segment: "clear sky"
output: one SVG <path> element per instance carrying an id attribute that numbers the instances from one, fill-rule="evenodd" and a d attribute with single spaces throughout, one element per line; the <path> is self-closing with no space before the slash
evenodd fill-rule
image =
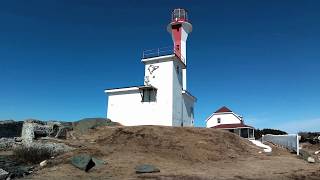
<path id="1" fill-rule="evenodd" d="M 103 93 L 105 88 L 119 87 L 143 84 L 144 66 L 140 61 L 142 50 L 172 45 L 172 39 L 166 31 L 166 26 L 170 19 L 170 13 L 173 8 L 180 7 L 187 8 L 194 28 L 187 41 L 188 67 L 188 90 L 198 98 L 195 110 L 196 126 L 204 126 L 206 118 L 214 111 L 224 105 L 244 116 L 245 122 L 258 128 L 277 128 L 292 132 L 301 130 L 320 131 L 320 0 L 260 0 L 178 1 L 146 1 L 64 0 L 9 0 L 11 1 L 0 1 L 0 119 L 9 119 L 22 120 L 28 118 L 36 118 L 44 120 L 65 120 L 72 121 L 87 117 L 106 117 L 107 96 Z"/>

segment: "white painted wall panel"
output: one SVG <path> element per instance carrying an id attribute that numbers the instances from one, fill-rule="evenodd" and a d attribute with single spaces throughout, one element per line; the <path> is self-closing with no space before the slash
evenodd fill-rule
<path id="1" fill-rule="evenodd" d="M 212 127 L 222 124 L 237 124 L 241 123 L 240 119 L 236 117 L 233 113 L 219 113 L 221 114 L 217 114 L 213 115 L 210 119 L 208 119 L 207 123 L 207 127 Z M 221 122 L 219 123 L 217 123 L 217 119 L 220 118 L 221 120 Z"/>
<path id="2" fill-rule="evenodd" d="M 141 102 L 141 95 L 139 90 L 134 90 L 118 92 L 109 92 L 108 108 L 107 117 L 113 121 L 118 122 L 125 126 L 144 125 L 154 125 L 177 126 L 181 126 L 181 122 L 185 126 L 193 126 L 194 118 L 191 114 L 191 109 L 193 109 L 194 104 L 194 100 L 189 97 L 184 97 L 182 94 L 183 79 L 182 74 L 182 62 L 172 59 L 177 57 L 160 57 L 150 61 L 143 61 L 145 64 L 145 79 L 149 80 L 144 85 L 150 85 L 157 88 L 157 98 L 156 102 Z M 178 65 L 178 71 L 176 70 Z"/>

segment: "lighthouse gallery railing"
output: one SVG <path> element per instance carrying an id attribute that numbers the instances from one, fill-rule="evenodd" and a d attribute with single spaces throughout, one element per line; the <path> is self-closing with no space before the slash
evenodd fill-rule
<path id="1" fill-rule="evenodd" d="M 169 47 L 163 47 L 154 49 L 144 50 L 142 56 L 143 59 L 151 58 L 156 57 L 168 55 L 172 55 L 174 54 L 178 57 L 184 62 L 185 62 L 185 58 L 177 51 L 176 52 L 172 46 L 167 46 Z"/>

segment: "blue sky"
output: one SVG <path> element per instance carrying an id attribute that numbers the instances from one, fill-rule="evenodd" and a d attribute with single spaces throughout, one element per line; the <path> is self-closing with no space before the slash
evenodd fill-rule
<path id="1" fill-rule="evenodd" d="M 173 8 L 182 7 L 187 9 L 194 29 L 188 40 L 188 90 L 199 99 L 195 108 L 196 126 L 204 126 L 206 117 L 224 104 L 239 114 L 243 115 L 247 123 L 259 128 L 277 128 L 292 132 L 303 130 L 320 131 L 320 43 L 320 1 L 312 0 L 257 0 L 195 1 L 137 1 L 71 0 L 36 0 L 24 1 L 0 1 L 0 119 L 11 119 L 22 120 L 28 118 L 36 118 L 46 120 L 76 120 L 86 117 L 105 117 L 107 97 L 102 90 L 106 88 L 118 87 L 143 84 L 144 68 L 140 61 L 142 50 L 172 45 L 171 37 L 165 30 L 170 18 L 170 13 Z"/>

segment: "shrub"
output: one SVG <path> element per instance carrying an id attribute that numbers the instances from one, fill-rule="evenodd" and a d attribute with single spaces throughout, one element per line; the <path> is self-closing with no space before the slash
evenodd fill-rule
<path id="1" fill-rule="evenodd" d="M 17 161 L 21 161 L 19 162 L 34 164 L 42 162 L 44 160 L 48 159 L 53 156 L 53 152 L 51 149 L 43 147 L 28 147 L 22 146 L 24 147 L 19 147 L 14 149 L 13 152 L 13 154 Z"/>
<path id="2" fill-rule="evenodd" d="M 267 129 L 261 129 L 263 130 L 256 129 L 255 132 L 255 137 L 256 139 L 260 139 L 262 136 L 263 135 L 269 134 L 278 135 L 285 135 L 288 133 L 280 130 L 275 129 L 271 129 L 265 128 Z"/>
<path id="3" fill-rule="evenodd" d="M 319 140 L 320 134 L 320 132 L 299 132 L 299 134 L 301 137 L 300 143 L 301 142 L 308 142 L 312 144 L 315 144 L 320 143 L 320 138 Z"/>

